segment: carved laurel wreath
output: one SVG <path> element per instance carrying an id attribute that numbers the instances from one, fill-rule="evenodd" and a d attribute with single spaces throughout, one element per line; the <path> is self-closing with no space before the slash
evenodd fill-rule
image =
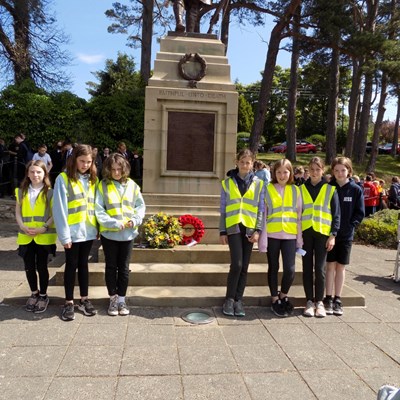
<path id="1" fill-rule="evenodd" d="M 180 76 L 186 80 L 193 81 L 200 81 L 206 74 L 207 65 L 205 59 L 201 57 L 198 53 L 188 53 L 181 57 L 181 58 L 178 64 L 178 68 Z M 185 70 L 185 64 L 189 62 L 189 61 L 196 62 L 200 64 L 201 68 L 199 72 L 195 75 L 189 75 Z"/>

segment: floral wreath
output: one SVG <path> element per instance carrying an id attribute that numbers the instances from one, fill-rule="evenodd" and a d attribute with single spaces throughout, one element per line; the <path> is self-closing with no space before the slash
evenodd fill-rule
<path id="1" fill-rule="evenodd" d="M 195 241 L 195 242 L 199 243 L 204 235 L 205 231 L 203 222 L 198 218 L 188 214 L 179 217 L 179 221 L 182 227 L 183 234 L 181 244 L 187 245 Z"/>
<path id="2" fill-rule="evenodd" d="M 178 64 L 178 69 L 181 77 L 185 79 L 185 80 L 194 81 L 200 81 L 206 74 L 207 65 L 205 59 L 202 57 L 197 53 L 187 53 L 183 56 L 182 56 Z M 195 62 L 199 64 L 200 64 L 200 71 L 195 75 L 190 75 L 186 72 L 184 67 L 186 63 L 190 62 L 189 61 Z"/>
<path id="3" fill-rule="evenodd" d="M 149 217 L 143 224 L 143 228 L 145 240 L 147 240 L 150 248 L 172 248 L 181 242 L 182 238 L 182 228 L 178 218 L 160 212 Z"/>

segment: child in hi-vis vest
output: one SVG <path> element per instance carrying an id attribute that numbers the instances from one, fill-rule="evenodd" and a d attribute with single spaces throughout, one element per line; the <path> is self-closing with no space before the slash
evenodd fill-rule
<path id="1" fill-rule="evenodd" d="M 225 315 L 242 317 L 246 314 L 243 305 L 243 296 L 246 284 L 247 272 L 254 243 L 258 242 L 259 234 L 263 225 L 264 199 L 264 182 L 258 179 L 253 172 L 254 154 L 249 150 L 245 149 L 238 153 L 236 160 L 237 169 L 230 171 L 230 177 L 222 181 L 220 209 L 220 244 L 229 245 L 231 262 L 227 282 L 226 298 L 222 310 Z"/>
<path id="2" fill-rule="evenodd" d="M 21 183 L 21 187 L 16 189 L 15 193 L 16 197 L 16 218 L 19 228 L 17 242 L 19 245 L 19 255 L 23 258 L 24 262 L 27 279 L 32 293 L 26 304 L 25 310 L 36 313 L 41 313 L 46 311 L 49 301 L 47 291 L 49 279 L 48 264 L 48 255 L 53 251 L 56 241 L 56 235 L 51 212 L 51 206 L 53 193 L 51 187 L 46 166 L 42 161 L 38 160 L 28 162 L 26 169 L 25 177 Z"/>

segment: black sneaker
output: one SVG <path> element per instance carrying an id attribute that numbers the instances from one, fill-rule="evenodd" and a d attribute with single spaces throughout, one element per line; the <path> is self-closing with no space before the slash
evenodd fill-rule
<path id="1" fill-rule="evenodd" d="M 39 299 L 39 295 L 37 294 L 32 294 L 28 299 L 26 303 L 25 309 L 29 312 L 33 312 Z"/>
<path id="2" fill-rule="evenodd" d="M 74 304 L 72 303 L 66 303 L 63 308 L 61 316 L 61 319 L 64 321 L 71 321 L 75 319 L 74 310 Z"/>
<path id="3" fill-rule="evenodd" d="M 39 296 L 39 298 L 33 311 L 35 313 L 42 313 L 46 311 L 49 303 L 49 299 L 48 296 L 44 297 L 43 296 Z"/>
<path id="4" fill-rule="evenodd" d="M 290 315 L 293 313 L 294 307 L 287 296 L 285 296 L 285 297 L 281 299 L 287 313 Z"/>
<path id="5" fill-rule="evenodd" d="M 86 316 L 93 316 L 97 314 L 97 309 L 96 311 L 92 304 L 88 299 L 87 299 L 82 302 L 81 300 L 78 304 L 78 309 L 83 312 Z"/>
<path id="6" fill-rule="evenodd" d="M 223 305 L 222 311 L 223 313 L 224 314 L 228 316 L 233 316 L 235 315 L 234 306 L 234 300 L 229 298 L 230 299 L 226 299 Z"/>
<path id="7" fill-rule="evenodd" d="M 327 315 L 333 315 L 333 302 L 332 298 L 327 299 L 326 297 L 323 301 L 324 307 L 325 305 L 325 310 Z"/>
<path id="8" fill-rule="evenodd" d="M 336 299 L 333 303 L 333 314 L 339 316 L 343 315 L 343 309 L 342 304 L 340 300 Z"/>
<path id="9" fill-rule="evenodd" d="M 239 300 L 234 303 L 234 312 L 235 316 L 242 317 L 246 316 L 245 315 L 245 311 L 243 306 L 244 306 L 243 302 L 240 300 Z"/>
<path id="10" fill-rule="evenodd" d="M 279 317 L 286 317 L 288 316 L 288 312 L 286 310 L 285 304 L 283 304 L 282 300 L 278 299 L 272 304 L 271 309 L 274 314 Z"/>

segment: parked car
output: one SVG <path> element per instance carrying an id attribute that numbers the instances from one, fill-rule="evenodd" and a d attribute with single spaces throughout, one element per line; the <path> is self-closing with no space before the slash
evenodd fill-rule
<path id="1" fill-rule="evenodd" d="M 378 151 L 379 154 L 390 154 L 392 149 L 392 143 L 386 143 L 386 144 L 379 146 Z M 400 154 L 400 144 L 398 144 L 396 154 Z"/>
<path id="2" fill-rule="evenodd" d="M 317 151 L 317 146 L 307 141 L 306 141 L 300 140 L 302 141 L 296 141 L 296 153 L 316 153 Z M 270 151 L 274 152 L 275 153 L 285 153 L 287 148 L 287 144 L 286 141 L 278 145 L 271 147 Z"/>

